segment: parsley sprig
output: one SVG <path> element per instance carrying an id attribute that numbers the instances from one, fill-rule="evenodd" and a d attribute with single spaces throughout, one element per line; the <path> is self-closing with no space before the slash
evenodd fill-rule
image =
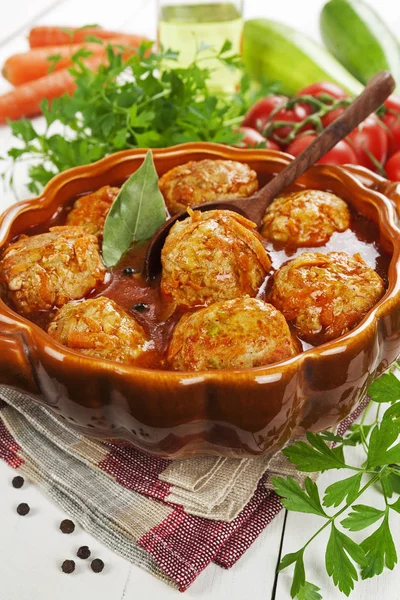
<path id="1" fill-rule="evenodd" d="M 73 65 L 71 69 L 77 88 L 72 96 L 65 95 L 50 104 L 46 101 L 41 105 L 47 126 L 43 132 L 26 118 L 9 124 L 18 143 L 8 151 L 8 160 L 12 162 L 5 175 L 6 181 L 12 184 L 16 163 L 29 160 L 29 190 L 35 194 L 57 173 L 69 168 L 90 163 L 118 150 L 141 147 L 150 148 L 165 147 L 184 142 L 202 141 L 235 144 L 244 137 L 234 129 L 239 126 L 247 110 L 257 98 L 276 89 L 276 85 L 264 85 L 255 93 L 247 76 L 242 77 L 238 92 L 230 95 L 218 94 L 210 89 L 211 69 L 206 67 L 203 54 L 204 50 L 228 69 L 241 69 L 241 58 L 232 52 L 232 44 L 227 40 L 218 51 L 204 45 L 199 48 L 195 60 L 184 69 L 177 64 L 178 54 L 170 50 L 151 52 L 151 43 L 143 42 L 137 52 L 127 58 L 122 47 L 107 45 L 107 62 L 94 72 L 86 66 L 87 50 L 79 51 L 72 57 Z M 54 56 L 48 64 L 53 68 L 59 57 Z"/>
<path id="2" fill-rule="evenodd" d="M 323 524 L 298 551 L 284 556 L 278 568 L 279 572 L 294 564 L 291 597 L 300 600 L 318 600 L 322 598 L 319 588 L 307 580 L 304 559 L 307 548 L 320 533 L 328 528 L 330 534 L 325 553 L 325 563 L 326 571 L 340 591 L 348 596 L 354 588 L 354 583 L 360 578 L 367 579 L 381 574 L 385 568 L 392 570 L 397 562 L 397 554 L 390 527 L 390 521 L 394 513 L 400 513 L 400 381 L 392 370 L 373 382 L 368 391 L 371 401 L 360 423 L 353 425 L 344 437 L 328 432 L 307 434 L 307 442 L 299 441 L 282 451 L 300 472 L 315 473 L 336 469 L 343 473 L 343 478 L 328 486 L 322 495 L 316 483 L 308 476 L 305 481 L 304 489 L 291 477 L 284 478 L 278 477 L 273 478 L 274 490 L 281 496 L 284 507 L 291 511 L 314 514 L 323 519 Z M 359 499 L 371 485 L 382 491 L 383 509 L 359 503 Z M 365 450 L 365 461 L 360 465 L 350 464 L 345 458 L 345 449 L 358 444 Z M 375 530 L 360 542 L 352 537 L 352 533 L 361 531 L 375 525 Z M 364 424 L 369 407 L 378 407 L 372 424 Z M 382 403 L 391 403 L 380 417 Z"/>

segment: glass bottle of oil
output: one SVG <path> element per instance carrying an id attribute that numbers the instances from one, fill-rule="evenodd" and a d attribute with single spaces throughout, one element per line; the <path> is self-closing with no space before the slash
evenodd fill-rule
<path id="1" fill-rule="evenodd" d="M 215 90 L 226 92 L 234 91 L 238 78 L 238 74 L 224 66 L 213 57 L 213 50 L 219 50 L 227 39 L 232 42 L 232 51 L 239 54 L 240 50 L 243 21 L 243 1 L 219 2 L 207 0 L 159 0 L 158 41 L 165 49 L 169 48 L 180 52 L 178 65 L 185 67 L 192 62 L 199 47 L 209 46 L 201 52 L 201 64 L 213 71 L 209 86 Z"/>

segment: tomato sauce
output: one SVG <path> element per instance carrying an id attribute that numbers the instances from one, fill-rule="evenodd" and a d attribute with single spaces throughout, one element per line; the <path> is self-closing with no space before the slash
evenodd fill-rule
<path id="1" fill-rule="evenodd" d="M 182 311 L 173 312 L 163 299 L 160 290 L 160 277 L 149 283 L 142 274 L 148 243 L 143 243 L 133 248 L 127 253 L 118 266 L 109 272 L 103 285 L 90 293 L 87 297 L 105 296 L 112 299 L 135 317 L 144 328 L 154 342 L 158 358 L 153 367 L 162 368 L 174 327 L 182 315 Z M 270 256 L 273 267 L 259 291 L 258 297 L 265 299 L 268 282 L 275 271 L 285 262 L 306 251 L 331 252 L 346 252 L 351 255 L 358 253 L 370 267 L 377 271 L 387 286 L 387 275 L 391 256 L 384 251 L 379 242 L 379 234 L 377 226 L 365 217 L 353 211 L 351 215 L 351 227 L 343 233 L 335 232 L 325 246 L 315 248 L 300 248 L 292 252 L 264 240 L 264 245 Z M 27 235 L 34 235 L 48 231 L 50 227 L 64 224 L 73 203 L 69 206 L 59 211 L 48 221 L 38 226 L 33 227 L 26 232 Z M 54 315 L 54 311 L 41 311 L 28 317 L 45 330 Z M 304 350 L 312 346 L 300 340 Z"/>

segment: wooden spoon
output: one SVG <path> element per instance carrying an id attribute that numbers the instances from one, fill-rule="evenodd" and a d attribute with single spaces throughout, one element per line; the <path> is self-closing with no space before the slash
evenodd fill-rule
<path id="1" fill-rule="evenodd" d="M 395 88 L 395 82 L 389 71 L 382 71 L 372 77 L 363 91 L 346 109 L 336 120 L 317 136 L 315 140 L 284 169 L 254 195 L 244 198 L 227 199 L 206 203 L 192 208 L 202 211 L 218 209 L 232 210 L 240 213 L 260 227 L 266 210 L 270 204 L 284 189 L 290 185 L 352 131 L 373 112 L 380 107 Z M 183 211 L 166 221 L 152 237 L 147 253 L 145 263 L 145 274 L 149 280 L 153 278 L 161 271 L 161 251 L 168 233 L 174 223 L 187 217 L 187 211 Z"/>

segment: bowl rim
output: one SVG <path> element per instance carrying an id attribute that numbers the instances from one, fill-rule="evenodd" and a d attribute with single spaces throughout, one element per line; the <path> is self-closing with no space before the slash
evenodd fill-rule
<path id="1" fill-rule="evenodd" d="M 335 176 L 343 184 L 371 198 L 377 207 L 381 222 L 379 228 L 393 244 L 393 252 L 388 271 L 388 288 L 378 303 L 369 311 L 355 328 L 336 339 L 306 350 L 295 356 L 280 362 L 253 368 L 198 371 L 176 371 L 165 369 L 152 369 L 84 355 L 68 348 L 55 340 L 45 331 L 27 318 L 13 310 L 0 298 L 0 324 L 16 326 L 19 333 L 37 341 L 46 353 L 54 359 L 63 360 L 67 359 L 81 368 L 119 374 L 125 378 L 145 380 L 162 379 L 170 383 L 174 381 L 188 385 L 206 381 L 216 383 L 230 380 L 233 375 L 237 381 L 242 378 L 246 379 L 251 375 L 261 383 L 280 380 L 280 372 L 290 367 L 300 367 L 305 360 L 346 352 L 349 345 L 386 315 L 394 304 L 400 303 L 400 244 L 395 244 L 396 237 L 400 238 L 400 226 L 395 206 L 387 196 L 366 186 L 354 174 L 358 167 L 351 166 L 351 170 L 333 165 L 317 165 L 308 170 L 331 177 Z M 141 148 L 117 152 L 94 163 L 71 168 L 53 177 L 39 196 L 23 200 L 13 204 L 0 214 L 0 252 L 9 234 L 15 219 L 24 213 L 51 205 L 61 187 L 72 179 L 87 179 L 103 173 L 120 162 L 129 161 L 133 158 L 144 158 L 149 149 Z M 276 150 L 260 149 L 246 149 L 205 142 L 192 142 L 164 148 L 150 149 L 155 157 L 165 157 L 171 154 L 184 158 L 190 152 L 208 153 L 216 159 L 238 160 L 244 162 L 258 160 L 262 162 L 273 161 L 276 165 L 285 166 L 294 158 L 290 155 Z M 365 174 L 365 169 L 359 167 L 361 175 Z M 373 174 L 375 180 L 385 180 Z"/>

